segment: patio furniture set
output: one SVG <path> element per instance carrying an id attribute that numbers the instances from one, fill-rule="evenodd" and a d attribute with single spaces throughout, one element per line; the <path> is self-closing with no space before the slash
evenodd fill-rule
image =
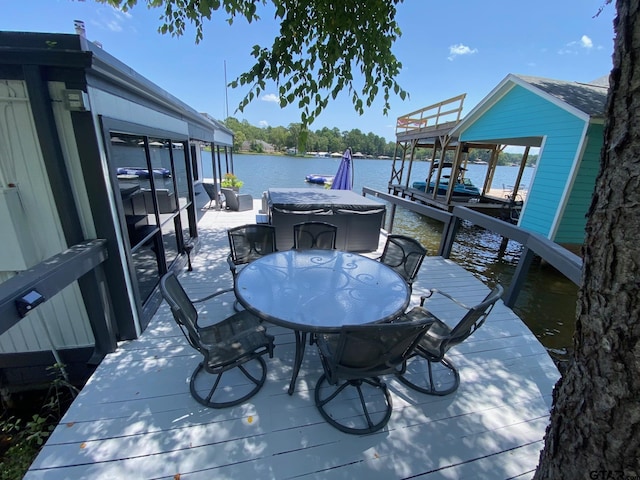
<path id="1" fill-rule="evenodd" d="M 192 375 L 190 385 L 191 395 L 202 404 L 216 409 L 243 403 L 258 392 L 265 382 L 267 367 L 264 356 L 273 356 L 274 337 L 267 332 L 264 322 L 292 329 L 295 335 L 295 358 L 288 393 L 293 394 L 307 343 L 317 347 L 324 372 L 315 385 L 315 403 L 321 415 L 329 424 L 346 433 L 363 434 L 378 431 L 386 425 L 392 414 L 391 394 L 381 376 L 394 375 L 407 386 L 425 394 L 446 395 L 456 391 L 460 382 L 458 370 L 445 356 L 449 349 L 463 341 L 481 326 L 504 290 L 498 284 L 479 305 L 469 308 L 445 292 L 433 290 L 421 298 L 421 304 L 408 310 L 413 284 L 427 250 L 413 238 L 389 234 L 381 258 L 375 259 L 335 248 L 339 228 L 327 222 L 311 221 L 293 225 L 294 248 L 282 250 L 276 248 L 276 230 L 272 225 L 250 224 L 228 230 L 230 250 L 228 260 L 234 286 L 196 301 L 191 301 L 172 272 L 161 279 L 161 291 L 190 345 L 204 356 Z M 195 304 L 231 291 L 235 292 L 234 315 L 216 324 L 201 327 Z M 425 300 L 435 294 L 442 295 L 467 311 L 456 326 L 450 326 L 424 307 Z M 239 371 L 245 382 L 234 382 L 232 389 L 224 387 L 223 375 L 231 370 Z M 356 405 L 359 415 L 344 414 L 345 404 Z"/>

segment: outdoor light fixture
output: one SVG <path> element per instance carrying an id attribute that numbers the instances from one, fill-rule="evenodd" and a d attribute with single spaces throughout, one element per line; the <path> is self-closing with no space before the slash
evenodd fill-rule
<path id="1" fill-rule="evenodd" d="M 89 111 L 89 103 L 87 94 L 81 90 L 71 89 L 65 89 L 63 92 L 63 100 L 65 108 L 70 111 Z"/>

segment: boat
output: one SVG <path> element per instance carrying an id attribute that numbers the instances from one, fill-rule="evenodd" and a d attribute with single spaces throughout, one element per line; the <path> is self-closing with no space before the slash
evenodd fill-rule
<path id="1" fill-rule="evenodd" d="M 473 183 L 470 179 L 464 177 L 465 168 L 459 167 L 458 175 L 456 175 L 453 191 L 454 196 L 476 197 L 480 196 L 480 190 Z M 443 163 L 443 171 L 437 189 L 437 195 L 446 195 L 449 188 L 449 182 L 451 177 L 450 173 L 447 173 L 446 169 L 450 172 L 453 166 L 450 162 Z M 435 186 L 435 180 L 426 180 L 413 182 L 412 188 L 424 191 L 427 193 L 432 193 Z M 435 175 L 435 172 L 439 166 L 438 163 L 434 163 L 431 175 Z M 428 189 L 427 182 L 428 181 Z"/>
<path id="2" fill-rule="evenodd" d="M 332 183 L 335 175 L 314 174 L 310 174 L 305 176 L 305 182 L 310 183 L 323 185 Z"/>
<path id="3" fill-rule="evenodd" d="M 150 175 L 149 174 L 149 170 L 147 169 L 136 167 L 121 167 L 117 169 L 117 175 L 129 175 L 136 176 L 140 178 L 148 179 Z M 171 171 L 165 168 L 154 168 L 153 171 L 154 176 L 159 176 L 165 178 L 169 178 L 171 175 Z"/>

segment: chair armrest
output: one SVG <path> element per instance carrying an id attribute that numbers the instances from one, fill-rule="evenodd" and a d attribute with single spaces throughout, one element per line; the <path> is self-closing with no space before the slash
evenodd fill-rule
<path id="1" fill-rule="evenodd" d="M 233 277 L 235 278 L 236 274 L 236 266 L 234 262 L 233 261 L 231 254 L 230 253 L 227 257 L 227 262 L 228 264 Z"/>
<path id="2" fill-rule="evenodd" d="M 428 295 L 422 296 L 420 298 L 420 306 L 424 306 L 424 303 L 427 298 L 431 298 L 434 293 L 437 293 L 447 298 L 461 307 L 467 310 L 469 310 L 472 308 L 464 304 L 457 300 L 451 295 L 437 289 L 430 289 Z"/>

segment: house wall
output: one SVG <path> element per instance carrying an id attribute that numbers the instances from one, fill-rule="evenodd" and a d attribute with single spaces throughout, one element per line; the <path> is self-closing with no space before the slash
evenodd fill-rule
<path id="1" fill-rule="evenodd" d="M 552 234 L 554 221 L 558 212 L 562 207 L 563 194 L 568 183 L 576 155 L 580 148 L 584 126 L 584 120 L 551 102 L 518 85 L 516 85 L 459 135 L 462 141 L 481 141 L 507 139 L 514 139 L 528 137 L 538 137 L 546 139 L 539 154 L 537 168 L 528 191 L 526 203 L 520 218 L 519 226 L 550 238 Z"/>
<path id="2" fill-rule="evenodd" d="M 0 80 L 0 110 L 2 117 L 0 124 L 0 178 L 1 185 L 16 184 L 19 192 L 21 211 L 19 216 L 24 223 L 23 228 L 29 235 L 23 240 L 32 244 L 25 258 L 27 268 L 32 266 L 68 248 L 54 201 L 29 102 L 25 82 L 14 80 Z M 80 347 L 93 345 L 94 340 L 78 285 L 74 283 L 40 306 L 19 323 L 0 336 L 0 353 L 31 352 L 49 350 L 50 346 L 42 326 L 44 321 L 56 347 Z M 5 267 L 0 260 L 0 283 L 16 274 L 14 269 Z"/>
<path id="3" fill-rule="evenodd" d="M 586 216 L 595 188 L 595 180 L 600 168 L 600 159 L 603 140 L 603 124 L 591 124 L 587 133 L 587 141 L 579 168 L 569 197 L 557 230 L 554 239 L 557 243 L 582 244 L 585 236 Z"/>

